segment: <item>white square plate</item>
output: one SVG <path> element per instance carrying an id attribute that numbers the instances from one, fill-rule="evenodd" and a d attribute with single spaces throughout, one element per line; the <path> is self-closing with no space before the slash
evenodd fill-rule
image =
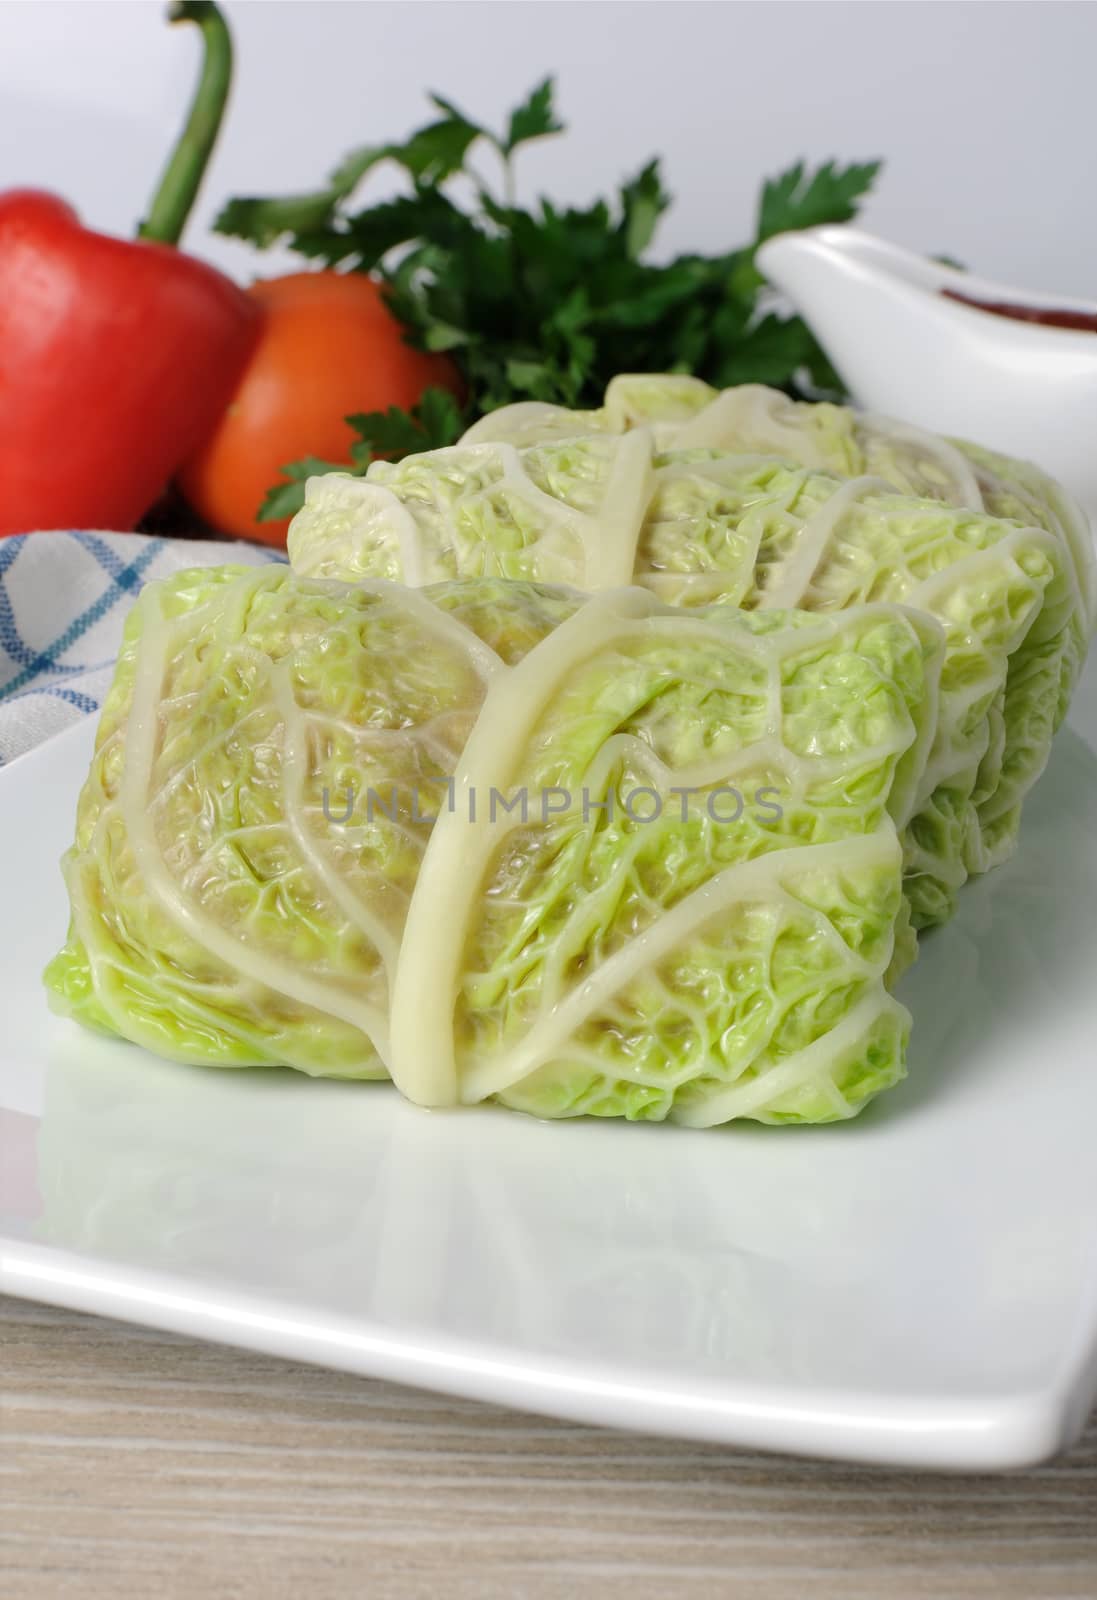
<path id="1" fill-rule="evenodd" d="M 220 1072 L 175 1066 L 50 1016 L 38 975 L 64 934 L 65 902 L 58 869 L 93 742 L 90 725 L 63 736 L 0 773 L 0 1290 L 357 1371 L 573 1418 L 802 1453 L 949 1468 L 1003 1468 L 1044 1459 L 1078 1435 L 1097 1391 L 1097 674 L 1093 673 L 1028 809 L 1018 858 L 966 891 L 956 921 L 930 938 L 902 993 L 916 1016 L 909 1080 L 853 1123 L 817 1129 L 735 1127 L 714 1131 L 592 1122 L 545 1124 L 493 1109 L 430 1114 L 404 1104 L 389 1086 L 317 1082 L 283 1071 Z"/>

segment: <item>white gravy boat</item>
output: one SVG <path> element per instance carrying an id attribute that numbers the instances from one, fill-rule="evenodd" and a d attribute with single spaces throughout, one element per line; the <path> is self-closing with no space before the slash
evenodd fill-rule
<path id="1" fill-rule="evenodd" d="M 758 268 L 790 299 L 814 331 L 857 403 L 866 408 L 1030 460 L 1053 475 L 1079 500 L 1097 531 L 1097 333 L 1021 321 L 960 303 L 941 294 L 947 288 L 971 299 L 1097 315 L 1096 302 L 1022 290 L 943 266 L 848 226 L 827 226 L 775 236 L 758 251 Z"/>

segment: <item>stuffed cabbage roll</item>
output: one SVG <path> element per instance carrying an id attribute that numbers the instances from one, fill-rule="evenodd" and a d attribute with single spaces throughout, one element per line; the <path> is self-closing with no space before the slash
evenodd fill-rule
<path id="1" fill-rule="evenodd" d="M 371 466 L 365 480 L 339 474 L 309 480 L 306 505 L 289 530 L 290 555 L 298 572 L 350 580 L 376 574 L 414 584 L 473 574 L 574 584 L 593 590 L 635 580 L 676 606 L 725 603 L 755 611 L 776 607 L 829 612 L 880 599 L 921 608 L 942 622 L 947 645 L 935 742 L 904 839 L 907 890 L 916 927 L 945 921 L 966 878 L 1008 857 L 1015 844 L 1023 796 L 1042 770 L 1082 661 L 1088 636 L 1085 603 L 1066 541 L 1048 529 L 901 493 L 871 474 L 848 478 L 764 456 L 720 453 L 717 449 L 658 450 L 650 428 L 522 446 L 477 442 Z"/>
<path id="2" fill-rule="evenodd" d="M 179 1060 L 227 1067 L 280 1062 L 314 1075 L 392 1079 L 414 1101 L 439 1106 L 493 1099 L 546 1117 L 597 1114 L 711 1125 L 737 1117 L 811 1122 L 847 1117 L 901 1076 L 909 1016 L 888 990 L 889 973 L 908 953 L 897 828 L 908 821 L 932 739 L 943 631 L 920 614 L 881 603 L 830 615 L 666 606 L 638 587 L 595 594 L 478 578 L 416 590 L 376 580 L 352 586 L 232 567 L 183 573 L 144 589 L 130 618 L 64 870 L 71 906 L 70 940 L 46 973 L 55 1009 Z"/>
<path id="3" fill-rule="evenodd" d="M 601 432 L 619 434 L 640 426 L 651 427 L 659 450 L 707 448 L 724 452 L 773 454 L 798 465 L 850 477 L 868 474 L 880 478 L 902 492 L 1043 528 L 1065 543 L 1077 579 L 1083 617 L 1091 631 L 1097 614 L 1097 576 L 1092 535 L 1083 512 L 1054 480 L 1030 463 L 1005 457 L 963 440 L 951 440 L 904 422 L 834 404 L 799 402 L 763 385 L 740 385 L 720 392 L 698 378 L 677 374 L 625 375 L 611 381 L 601 410 L 582 412 L 537 402 L 517 403 L 494 411 L 467 430 L 463 443 L 502 442 L 524 445 Z"/>

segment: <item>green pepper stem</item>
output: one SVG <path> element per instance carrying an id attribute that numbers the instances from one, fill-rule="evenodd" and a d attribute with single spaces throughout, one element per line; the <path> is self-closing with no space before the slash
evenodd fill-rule
<path id="1" fill-rule="evenodd" d="M 233 56 L 231 36 L 226 21 L 214 0 L 174 0 L 167 10 L 169 23 L 193 22 L 201 29 L 204 57 L 198 86 L 187 120 L 163 173 L 148 214 L 138 229 L 138 237 L 177 245 L 197 195 L 221 125 L 232 76 Z"/>

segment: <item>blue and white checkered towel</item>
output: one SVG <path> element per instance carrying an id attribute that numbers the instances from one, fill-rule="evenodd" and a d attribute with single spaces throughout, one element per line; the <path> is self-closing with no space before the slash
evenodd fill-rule
<path id="1" fill-rule="evenodd" d="M 277 552 L 251 545 L 153 538 L 131 534 L 53 531 L 0 539 L 0 765 L 98 709 L 109 685 L 126 615 L 143 583 L 188 567 L 234 562 L 261 563 L 284 558 Z"/>

